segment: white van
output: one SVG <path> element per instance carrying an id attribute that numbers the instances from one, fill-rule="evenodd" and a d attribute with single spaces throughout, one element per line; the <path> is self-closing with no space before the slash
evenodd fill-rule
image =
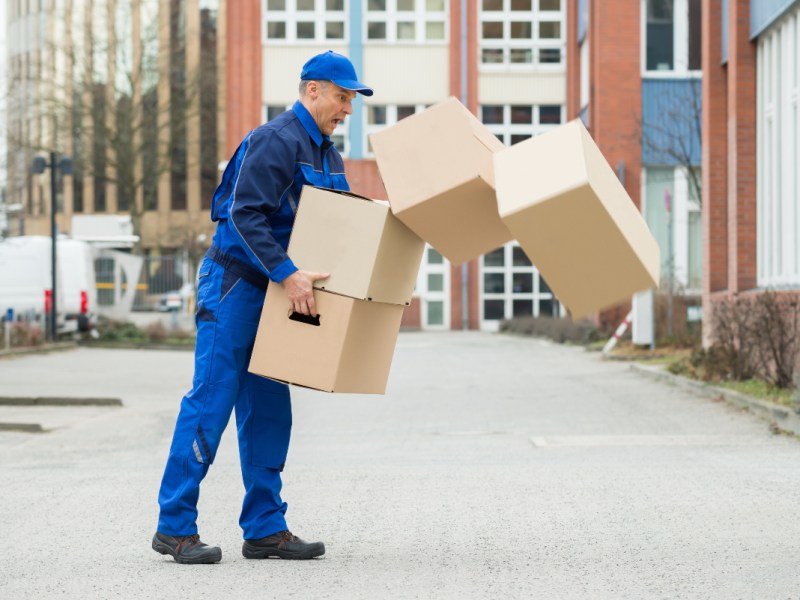
<path id="1" fill-rule="evenodd" d="M 64 313 L 65 325 L 68 331 L 88 332 L 94 326 L 97 303 L 97 291 L 95 275 L 94 256 L 92 248 L 87 242 L 66 238 L 58 238 L 57 243 L 58 262 L 61 281 L 59 288 L 59 307 Z"/>
<path id="2" fill-rule="evenodd" d="M 16 320 L 39 321 L 43 326 L 46 321 L 52 299 L 51 238 L 46 236 L 20 236 L 0 240 L 0 314 L 4 319 L 10 309 Z M 59 334 L 80 331 L 89 331 L 93 326 L 96 303 L 96 289 L 92 248 L 85 242 L 60 237 L 57 241 L 58 266 L 57 277 L 57 330 Z"/>

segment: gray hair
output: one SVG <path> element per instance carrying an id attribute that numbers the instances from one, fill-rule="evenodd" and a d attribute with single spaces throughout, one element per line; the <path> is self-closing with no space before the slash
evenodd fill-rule
<path id="1" fill-rule="evenodd" d="M 300 97 L 305 96 L 307 89 L 308 84 L 312 81 L 317 81 L 320 85 L 323 92 L 328 88 L 329 81 L 325 80 L 301 80 L 299 86 L 299 93 Z"/>

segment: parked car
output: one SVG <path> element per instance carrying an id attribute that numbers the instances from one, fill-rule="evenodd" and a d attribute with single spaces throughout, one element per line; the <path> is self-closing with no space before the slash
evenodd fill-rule
<path id="1" fill-rule="evenodd" d="M 195 288 L 193 283 L 186 283 L 179 289 L 161 294 L 157 307 L 159 311 L 163 312 L 187 310 L 194 301 Z"/>

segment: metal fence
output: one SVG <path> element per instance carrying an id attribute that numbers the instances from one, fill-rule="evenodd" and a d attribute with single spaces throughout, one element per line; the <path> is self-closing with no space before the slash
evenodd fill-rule
<path id="1" fill-rule="evenodd" d="M 164 254 L 157 256 L 145 256 L 138 282 L 136 284 L 136 295 L 133 301 L 133 310 L 143 311 L 152 310 L 168 310 L 167 302 L 168 297 L 177 294 L 184 299 L 191 295 L 191 289 L 194 283 L 190 274 L 191 270 L 185 252 L 176 254 Z M 98 304 L 103 304 L 100 294 L 102 290 L 101 283 L 109 280 L 113 275 L 107 271 L 111 265 L 104 270 L 102 265 L 97 265 L 96 272 L 97 280 Z"/>

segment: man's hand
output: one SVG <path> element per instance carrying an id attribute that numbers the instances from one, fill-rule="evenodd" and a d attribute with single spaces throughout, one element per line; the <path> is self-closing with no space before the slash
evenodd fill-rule
<path id="1" fill-rule="evenodd" d="M 286 290 L 288 298 L 290 310 L 306 315 L 317 316 L 313 292 L 313 283 L 318 280 L 323 280 L 329 277 L 330 273 L 318 273 L 299 270 L 286 278 L 282 283 Z"/>

